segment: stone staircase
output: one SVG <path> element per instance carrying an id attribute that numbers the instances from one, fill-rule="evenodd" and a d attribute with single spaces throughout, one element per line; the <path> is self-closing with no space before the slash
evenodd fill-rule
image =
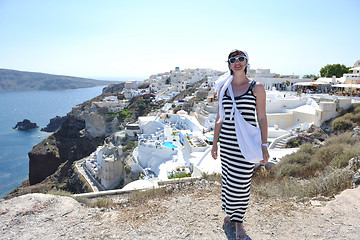
<path id="1" fill-rule="evenodd" d="M 297 137 L 297 134 L 294 135 L 294 134 L 290 136 L 289 136 L 278 141 L 272 148 L 275 149 L 283 148 L 288 141 L 292 139 Z"/>

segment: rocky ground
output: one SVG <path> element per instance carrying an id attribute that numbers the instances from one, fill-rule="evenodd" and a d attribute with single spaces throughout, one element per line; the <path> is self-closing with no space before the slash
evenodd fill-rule
<path id="1" fill-rule="evenodd" d="M 194 183 L 175 184 L 167 187 L 167 194 L 146 200 L 129 196 L 113 196 L 111 200 L 116 204 L 109 208 L 92 208 L 71 198 L 46 194 L 29 194 L 0 202 L 0 239 L 233 239 L 234 227 L 228 227 L 224 229 L 222 225 L 225 214 L 220 209 L 220 187 L 218 183 L 199 180 Z M 251 203 L 246 214 L 245 227 L 251 239 L 356 239 L 360 239 L 360 188 L 345 190 L 334 199 L 330 201 L 313 200 L 300 202 L 276 198 L 267 199 L 252 194 Z"/>

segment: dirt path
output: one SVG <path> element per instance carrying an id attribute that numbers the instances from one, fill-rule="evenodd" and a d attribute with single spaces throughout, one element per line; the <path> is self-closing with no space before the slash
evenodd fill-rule
<path id="1" fill-rule="evenodd" d="M 185 184 L 178 189 L 170 196 L 141 203 L 131 204 L 119 196 L 113 199 L 123 203 L 117 208 L 91 208 L 79 203 L 72 198 L 40 194 L 30 194 L 0 202 L 0 239 L 232 239 L 232 226 L 223 230 L 222 223 L 225 214 L 220 211 L 220 185 L 203 180 L 195 184 Z M 269 199 L 253 196 L 245 219 L 247 232 L 253 240 L 258 239 L 295 239 L 360 239 L 360 188 L 345 190 L 333 200 L 328 202 L 315 202 L 296 203 L 273 198 Z"/>

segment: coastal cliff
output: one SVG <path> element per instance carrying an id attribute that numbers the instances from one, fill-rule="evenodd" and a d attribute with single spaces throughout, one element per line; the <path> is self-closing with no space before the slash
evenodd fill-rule
<path id="1" fill-rule="evenodd" d="M 58 130 L 35 146 L 28 154 L 29 158 L 29 179 L 23 182 L 23 184 L 8 194 L 5 198 L 10 198 L 33 192 L 46 192 L 53 188 L 66 190 L 76 193 L 89 191 L 86 186 L 76 179 L 79 178 L 74 171 L 73 166 L 73 162 L 81 159 L 91 154 L 98 146 L 102 144 L 105 138 L 105 133 L 101 134 L 92 134 L 86 131 L 88 123 L 86 121 L 92 122 L 93 120 L 88 117 L 85 118 L 90 110 L 92 102 L 100 99 L 104 96 L 101 95 L 74 107 L 72 111 L 67 114 L 66 119 Z"/>
<path id="2" fill-rule="evenodd" d="M 95 151 L 97 146 L 102 143 L 105 137 L 92 138 L 81 132 L 85 127 L 85 121 L 81 119 L 77 119 L 73 117 L 69 117 L 63 124 L 61 128 L 55 133 L 35 146 L 31 152 L 29 152 L 29 183 L 32 185 L 39 183 L 56 171 L 61 164 L 67 161 L 72 162 L 82 158 L 91 154 L 91 152 Z"/>
<path id="3" fill-rule="evenodd" d="M 123 84 L 116 86 L 112 85 L 108 88 L 105 88 L 102 94 L 94 98 L 76 106 L 67 114 L 66 119 L 58 130 L 38 144 L 28 153 L 29 157 L 29 179 L 19 187 L 8 194 L 5 198 L 10 198 L 29 193 L 36 192 L 46 192 L 54 188 L 69 191 L 75 193 L 89 192 L 89 188 L 81 181 L 80 177 L 74 169 L 73 162 L 89 156 L 98 146 L 103 144 L 105 139 L 113 133 L 122 129 L 123 122 L 133 122 L 140 116 L 146 115 L 152 110 L 160 108 L 162 104 L 152 104 L 147 97 L 138 96 L 131 99 L 129 104 L 125 110 L 127 115 L 121 115 L 121 113 L 109 114 L 109 109 L 105 107 L 97 107 L 92 103 L 101 101 L 105 97 L 111 95 L 119 96 L 121 91 Z M 144 108 L 139 107 L 141 104 Z"/>
<path id="4" fill-rule="evenodd" d="M 93 138 L 85 134 L 84 130 L 85 126 L 85 121 L 74 117 L 75 116 L 69 116 L 59 130 L 38 144 L 28 153 L 29 159 L 29 179 L 26 181 L 19 187 L 10 192 L 5 198 L 10 198 L 33 192 L 46 192 L 53 188 L 57 189 L 61 189 L 77 193 L 85 192 L 89 190 L 79 179 L 73 168 L 73 162 L 89 155 L 104 141 L 104 136 Z"/>

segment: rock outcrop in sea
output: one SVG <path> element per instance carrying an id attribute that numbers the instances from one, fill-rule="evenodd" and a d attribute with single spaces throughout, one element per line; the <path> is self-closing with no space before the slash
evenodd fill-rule
<path id="1" fill-rule="evenodd" d="M 25 118 L 22 122 L 18 122 L 14 128 L 14 129 L 19 130 L 26 131 L 34 129 L 39 128 L 36 123 L 32 123 L 30 120 L 26 119 Z"/>

